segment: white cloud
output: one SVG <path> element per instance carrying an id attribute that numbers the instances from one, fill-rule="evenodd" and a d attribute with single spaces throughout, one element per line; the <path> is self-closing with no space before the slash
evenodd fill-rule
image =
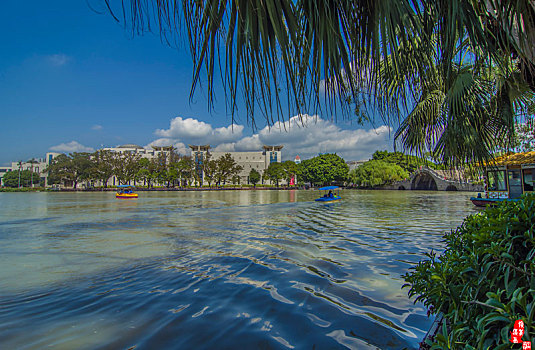
<path id="1" fill-rule="evenodd" d="M 213 132 L 212 139 L 217 140 L 214 142 L 226 142 L 235 140 L 239 139 L 242 135 L 244 127 L 243 125 L 232 124 L 227 127 L 216 128 Z"/>
<path id="2" fill-rule="evenodd" d="M 182 154 L 189 154 L 188 143 L 199 144 L 211 144 L 213 151 L 246 151 L 261 150 L 263 145 L 283 145 L 283 159 L 293 159 L 298 154 L 303 160 L 324 153 L 336 153 L 348 160 L 368 160 L 376 150 L 392 150 L 390 135 L 392 129 L 385 125 L 372 129 L 344 129 L 332 122 L 317 116 L 302 115 L 295 116 L 284 122 L 276 122 L 273 126 L 263 128 L 257 133 L 250 136 L 242 137 L 244 127 L 240 125 L 229 125 L 228 127 L 214 128 L 209 124 L 192 118 L 184 119 L 180 117 L 175 118 L 171 121 L 169 129 L 159 129 L 154 133 L 161 137 L 148 145 L 173 145 L 179 149 L 183 149 Z"/>
<path id="3" fill-rule="evenodd" d="M 92 126 L 91 129 L 97 131 L 102 130 L 103 128 L 103 126 L 96 124 Z"/>
<path id="4" fill-rule="evenodd" d="M 197 138 L 204 137 L 210 134 L 212 130 L 211 125 L 201 121 L 191 118 L 184 119 L 180 117 L 177 117 L 173 119 L 172 118 L 169 129 L 159 129 L 154 132 L 158 136 L 177 139 L 182 138 Z"/>
<path id="5" fill-rule="evenodd" d="M 213 150 L 217 152 L 231 152 L 236 151 L 235 143 L 224 143 L 215 147 Z"/>
<path id="6" fill-rule="evenodd" d="M 75 141 L 73 141 L 66 143 L 62 143 L 58 145 L 50 147 L 50 150 L 56 152 L 66 153 L 77 152 L 93 152 L 94 150 L 93 148 L 85 146 Z"/>
<path id="7" fill-rule="evenodd" d="M 258 134 L 254 134 L 254 135 L 243 138 L 235 142 L 229 143 L 224 143 L 220 144 L 216 147 L 215 147 L 214 151 L 253 151 L 262 149 L 263 144 Z"/>
<path id="8" fill-rule="evenodd" d="M 392 150 L 390 136 L 391 128 L 385 125 L 370 130 L 360 129 L 342 129 L 334 123 L 316 116 L 303 115 L 291 117 L 287 122 L 277 122 L 271 128 L 266 127 L 251 137 L 241 139 L 237 142 L 225 145 L 229 150 L 234 144 L 234 150 L 239 151 L 253 149 L 260 149 L 263 144 L 270 145 L 284 145 L 283 154 L 284 159 L 292 159 L 298 154 L 303 160 L 321 153 L 336 153 L 348 160 L 364 160 L 370 158 L 374 151 L 387 149 Z"/>
<path id="9" fill-rule="evenodd" d="M 228 142 L 235 141 L 241 138 L 244 127 L 243 125 L 232 124 L 226 127 L 222 127 L 214 129 L 210 124 L 191 118 L 190 118 L 177 117 L 171 120 L 169 129 L 158 129 L 155 131 L 155 135 L 166 138 L 178 140 L 178 139 L 190 141 L 200 141 L 202 140 L 216 144 L 224 142 Z"/>
<path id="10" fill-rule="evenodd" d="M 46 57 L 47 61 L 51 64 L 55 66 L 62 66 L 69 62 L 70 61 L 70 57 L 64 54 L 55 54 L 47 56 Z"/>
<path id="11" fill-rule="evenodd" d="M 168 129 L 158 129 L 153 133 L 160 138 L 150 143 L 158 146 L 171 145 L 180 145 L 186 152 L 181 152 L 183 155 L 189 153 L 189 149 L 184 145 L 189 143 L 198 144 L 209 144 L 213 147 L 220 145 L 220 149 L 232 151 L 224 145 L 228 143 L 228 147 L 233 147 L 232 143 L 239 141 L 243 134 L 244 125 L 232 124 L 225 127 L 214 128 L 209 124 L 193 118 L 188 118 L 176 117 L 171 120 L 170 125 Z"/>

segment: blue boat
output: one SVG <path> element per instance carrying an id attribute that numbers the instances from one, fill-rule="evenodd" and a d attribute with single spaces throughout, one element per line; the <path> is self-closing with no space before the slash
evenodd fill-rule
<path id="1" fill-rule="evenodd" d="M 320 202 L 334 202 L 342 200 L 339 194 L 339 187 L 337 186 L 327 186 L 325 187 L 319 188 L 320 191 L 328 191 L 328 193 L 326 193 L 322 196 L 316 199 L 315 200 L 315 201 Z M 336 190 L 337 192 L 336 194 L 332 191 Z"/>

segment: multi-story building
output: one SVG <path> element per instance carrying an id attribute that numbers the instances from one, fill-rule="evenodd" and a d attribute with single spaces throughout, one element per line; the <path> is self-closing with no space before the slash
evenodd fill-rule
<path id="1" fill-rule="evenodd" d="M 241 184 L 249 184 L 249 174 L 252 169 L 257 170 L 262 175 L 272 162 L 282 162 L 282 145 L 276 146 L 270 146 L 264 145 L 263 150 L 257 151 L 232 152 L 210 151 L 210 145 L 189 145 L 192 151 L 192 157 L 197 167 L 198 177 L 203 180 L 202 163 L 206 159 L 208 152 L 211 156 L 211 159 L 215 160 L 223 156 L 228 153 L 232 156 L 236 163 L 242 167 L 242 170 L 239 175 Z"/>
<path id="2" fill-rule="evenodd" d="M 160 155 L 164 155 L 168 157 L 175 147 L 171 146 L 152 146 L 152 149 L 147 149 L 135 144 L 126 144 L 120 146 L 103 148 L 102 151 L 109 151 L 114 153 L 125 154 L 134 154 L 138 155 L 142 158 L 145 158 L 150 160 L 158 158 Z M 108 184 L 112 186 L 119 184 L 119 182 L 115 175 L 109 179 Z M 94 181 L 89 185 L 96 186 L 94 185 L 102 186 L 102 184 L 98 181 Z M 135 180 L 134 182 L 131 184 L 135 184 Z"/>
<path id="3" fill-rule="evenodd" d="M 203 179 L 202 164 L 208 153 L 211 155 L 211 159 L 215 160 L 223 156 L 227 153 L 230 153 L 236 163 L 243 168 L 239 175 L 241 184 L 249 184 L 249 174 L 252 169 L 256 170 L 262 175 L 272 162 L 282 162 L 282 145 L 276 146 L 269 146 L 265 145 L 262 150 L 257 151 L 235 152 L 229 152 L 211 151 L 210 145 L 196 146 L 190 145 L 192 152 L 192 157 L 197 167 L 199 178 Z M 0 167 L 0 183 L 3 187 L 2 177 L 9 171 L 22 171 L 27 169 L 39 173 L 42 181 L 48 187 L 47 178 L 49 174 L 45 171 L 54 158 L 61 153 L 48 152 L 44 159 L 38 159 L 34 161 L 22 162 L 12 162 L 11 167 Z M 140 155 L 141 158 L 154 159 L 163 154 L 167 156 L 172 152 L 174 146 L 152 146 L 152 149 L 146 149 L 138 145 L 132 144 L 126 144 L 120 146 L 103 148 L 102 150 L 123 154 L 128 153 Z M 78 187 L 93 186 L 101 186 L 100 182 L 95 180 L 90 183 L 79 183 Z M 114 175 L 107 183 L 112 186 L 118 184 L 118 181 Z"/>
<path id="4" fill-rule="evenodd" d="M 3 177 L 5 174 L 11 171 L 20 171 L 29 170 L 39 174 L 40 180 L 46 187 L 47 185 L 48 174 L 46 170 L 49 165 L 54 158 L 60 154 L 55 152 L 47 152 L 44 159 L 34 159 L 24 162 L 21 161 L 17 162 L 12 162 L 10 167 L 0 167 L 0 182 L 1 186 L 4 186 Z"/>
<path id="5" fill-rule="evenodd" d="M 152 146 L 152 149 L 146 149 L 138 145 L 132 144 L 126 144 L 121 146 L 104 148 L 101 150 L 109 151 L 122 154 L 126 153 L 139 154 L 143 158 L 151 159 L 158 158 L 160 154 L 164 154 L 168 155 L 172 150 L 174 146 Z"/>

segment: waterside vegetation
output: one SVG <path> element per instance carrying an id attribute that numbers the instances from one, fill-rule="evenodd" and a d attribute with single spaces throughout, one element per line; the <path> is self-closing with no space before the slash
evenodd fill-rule
<path id="1" fill-rule="evenodd" d="M 386 151 L 377 151 L 373 153 L 372 159 L 366 162 L 349 172 L 348 177 L 349 182 L 360 188 L 376 188 L 409 178 L 410 174 L 417 170 L 419 167 L 424 166 L 434 169 L 443 169 L 444 166 L 437 164 L 430 160 L 421 158 L 415 156 L 407 155 L 401 152 L 390 152 Z"/>
<path id="2" fill-rule="evenodd" d="M 41 183 L 40 174 L 36 172 L 29 170 L 24 170 L 20 171 L 14 171 L 8 172 L 3 176 L 2 180 L 5 187 L 13 188 L 22 187 L 33 187 L 37 186 L 38 187 L 42 185 Z"/>
<path id="3" fill-rule="evenodd" d="M 432 340 L 428 340 L 428 345 L 435 349 L 511 349 L 511 334 L 516 320 L 523 320 L 525 327 L 524 340 L 532 340 L 535 332 L 535 195 L 527 195 L 517 202 L 504 202 L 495 208 L 488 208 L 484 211 L 467 217 L 461 226 L 445 235 L 446 248 L 442 254 L 431 252 L 426 254 L 427 258 L 411 269 L 404 277 L 409 288 L 409 296 L 424 303 L 432 314 L 444 313 L 445 321 Z"/>
<path id="4" fill-rule="evenodd" d="M 56 157 L 47 170 L 49 175 L 48 184 L 68 188 L 77 188 L 82 181 L 88 188 L 108 188 L 110 180 L 114 175 L 119 182 L 114 185 L 129 184 L 149 188 L 182 188 L 221 187 L 230 186 L 236 188 L 260 185 L 265 186 L 279 186 L 282 180 L 284 185 L 301 186 L 308 184 L 315 187 L 333 184 L 365 188 L 376 188 L 406 179 L 420 167 L 424 166 L 433 169 L 442 169 L 445 167 L 428 159 L 424 159 L 399 152 L 376 151 L 370 160 L 350 171 L 344 159 L 335 154 L 324 154 L 305 160 L 300 164 L 290 161 L 271 163 L 263 173 L 253 169 L 249 172 L 247 183 L 242 183 L 238 174 L 243 170 L 229 154 L 214 160 L 209 154 L 201 168 L 205 180 L 200 184 L 199 171 L 191 157 L 179 155 L 173 151 L 169 156 L 161 155 L 150 160 L 133 154 L 122 154 L 103 150 L 92 153 L 73 153 Z M 19 187 L 17 171 L 8 172 L 4 178 L 6 188 L 31 187 L 32 177 L 29 170 L 21 171 L 21 182 Z M 39 184 L 39 174 L 33 173 L 33 184 Z"/>

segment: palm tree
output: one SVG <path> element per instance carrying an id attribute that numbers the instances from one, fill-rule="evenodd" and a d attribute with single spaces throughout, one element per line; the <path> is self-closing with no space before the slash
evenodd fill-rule
<path id="1" fill-rule="evenodd" d="M 530 0 L 356 0 L 352 1 L 320 0 L 285 0 L 275 1 L 253 0 L 211 1 L 132 0 L 121 2 L 121 8 L 112 8 L 111 0 L 104 0 L 115 19 L 120 21 L 113 13 L 122 13 L 125 24 L 135 33 L 157 30 L 167 44 L 174 45 L 180 41 L 180 33 L 187 33 L 194 64 L 191 91 L 193 96 L 203 70 L 207 77 L 209 103 L 213 101 L 214 79 L 219 73 L 226 88 L 229 108 L 235 115 L 239 90 L 243 93 L 249 120 L 255 127 L 255 109 L 259 108 L 269 125 L 292 114 L 316 112 L 323 105 L 331 112 L 340 106 L 345 113 L 351 101 L 365 105 L 372 104 L 390 126 L 412 113 L 411 99 L 421 106 L 421 90 L 456 92 L 454 84 L 468 83 L 471 89 L 462 91 L 463 96 L 474 96 L 474 89 L 481 87 L 479 79 L 470 80 L 467 70 L 457 61 L 472 48 L 472 63 L 475 74 L 488 60 L 505 56 L 517 60 L 518 78 L 535 91 L 535 4 Z M 448 114 L 450 119 L 460 113 L 464 123 L 474 124 L 469 134 L 465 125 L 458 125 L 469 136 L 491 126 L 480 109 L 472 115 L 463 107 Z M 399 85 L 380 78 L 385 68 L 405 82 Z M 440 67 L 441 82 L 433 80 L 434 74 L 429 74 L 436 65 Z M 413 82 L 419 83 L 420 91 L 413 91 Z M 483 143 L 489 154 L 492 145 Z M 486 135 L 477 135 L 478 139 L 485 139 Z M 431 122 L 426 128 L 436 128 Z M 216 67 L 223 67 L 220 73 Z M 445 100 L 447 106 L 454 106 Z"/>
<path id="2" fill-rule="evenodd" d="M 20 188 L 21 178 L 21 173 L 22 161 L 19 161 L 18 164 L 19 169 L 18 173 L 19 171 L 18 178 L 18 188 Z"/>
<path id="3" fill-rule="evenodd" d="M 36 164 L 39 162 L 34 159 L 36 158 L 33 158 L 27 162 L 31 164 L 31 185 L 32 189 L 34 187 L 33 176 L 34 164 Z"/>
<path id="4" fill-rule="evenodd" d="M 502 62 L 484 67 L 477 67 L 470 63 L 457 65 L 447 76 L 443 65 L 431 66 L 425 76 L 425 82 L 414 85 L 416 99 L 410 112 L 401 123 L 399 128 L 395 134 L 395 138 L 404 149 L 422 156 L 429 152 L 444 163 L 454 165 L 462 164 L 475 160 L 483 160 L 492 156 L 492 152 L 499 148 L 507 148 L 513 145 L 515 130 L 515 120 L 518 115 L 526 114 L 529 106 L 534 97 L 533 91 L 519 79 L 519 72 L 510 59 L 505 58 Z"/>

